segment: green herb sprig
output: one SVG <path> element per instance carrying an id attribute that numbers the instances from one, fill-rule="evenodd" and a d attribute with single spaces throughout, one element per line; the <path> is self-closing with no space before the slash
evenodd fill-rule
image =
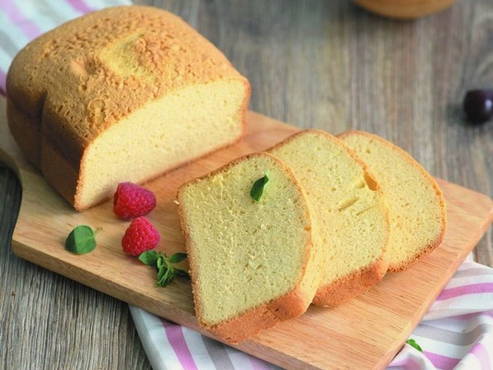
<path id="1" fill-rule="evenodd" d="M 92 228 L 86 225 L 79 225 L 72 230 L 68 236 L 65 242 L 65 248 L 72 253 L 81 255 L 93 251 L 96 247 L 95 233 Z"/>
<path id="2" fill-rule="evenodd" d="M 269 181 L 267 174 L 264 175 L 264 176 L 256 180 L 253 185 L 250 192 L 250 195 L 254 201 L 258 202 L 260 199 L 263 193 L 265 186 Z"/>
<path id="3" fill-rule="evenodd" d="M 151 250 L 152 251 L 147 251 L 139 255 L 138 259 L 144 264 L 155 267 L 157 271 L 156 285 L 160 287 L 166 287 L 176 276 L 185 277 L 189 277 L 187 271 L 177 268 L 173 264 L 179 263 L 187 258 L 187 253 L 176 253 L 168 257 L 166 254 Z"/>
<path id="4" fill-rule="evenodd" d="M 413 339 L 411 338 L 406 341 L 406 343 L 410 345 L 416 349 L 421 352 L 423 352 L 423 350 L 419 344 Z"/>

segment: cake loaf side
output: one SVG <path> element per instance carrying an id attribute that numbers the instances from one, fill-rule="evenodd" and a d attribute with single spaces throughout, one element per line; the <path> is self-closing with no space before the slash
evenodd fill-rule
<path id="1" fill-rule="evenodd" d="M 70 203 L 79 211 L 105 200 L 114 190 L 114 185 L 121 181 L 144 182 L 186 162 L 234 142 L 242 136 L 245 128 L 245 117 L 250 95 L 250 85 L 218 49 L 177 16 L 162 10 L 149 7 L 127 6 L 106 9 L 86 15 L 64 24 L 31 42 L 14 59 L 7 77 L 8 120 L 12 134 L 26 156 L 42 173 L 48 182 Z"/>

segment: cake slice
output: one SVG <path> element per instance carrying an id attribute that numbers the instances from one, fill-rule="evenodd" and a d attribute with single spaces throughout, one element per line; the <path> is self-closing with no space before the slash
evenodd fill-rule
<path id="1" fill-rule="evenodd" d="M 366 167 L 343 142 L 326 132 L 315 130 L 307 130 L 294 135 L 269 150 L 271 154 L 280 159 L 292 169 L 297 180 L 305 190 L 313 213 L 314 244 L 325 253 L 322 281 L 313 302 L 322 306 L 335 306 L 363 292 L 383 278 L 387 269 L 386 248 L 388 237 L 388 224 L 387 213 L 379 186 Z"/>
<path id="2" fill-rule="evenodd" d="M 305 195 L 292 173 L 282 162 L 265 153 L 259 153 L 240 158 L 204 177 L 192 181 L 179 188 L 178 196 L 180 217 L 189 257 L 196 314 L 201 325 L 225 341 L 236 343 L 249 337 L 263 329 L 268 328 L 283 320 L 296 317 L 304 313 L 314 297 L 321 275 L 321 262 L 312 243 L 310 214 Z M 269 180 L 259 188 L 258 179 Z M 255 183 L 254 191 L 255 201 L 251 193 Z"/>
<path id="3" fill-rule="evenodd" d="M 350 131 L 339 135 L 341 139 L 355 151 L 367 164 L 376 177 L 382 188 L 389 211 L 390 226 L 389 249 L 388 255 L 389 261 L 389 270 L 394 271 L 402 271 L 422 256 L 430 252 L 442 242 L 446 226 L 446 209 L 444 197 L 437 183 L 418 162 L 413 159 L 407 152 L 378 136 L 360 131 Z"/>
<path id="4" fill-rule="evenodd" d="M 175 167 L 235 142 L 241 137 L 245 129 L 245 116 L 250 94 L 250 85 L 217 48 L 177 16 L 157 8 L 138 6 L 110 7 L 88 14 L 62 25 L 34 40 L 18 53 L 12 63 L 7 76 L 7 112 L 10 129 L 14 138 L 25 155 L 41 172 L 49 184 L 78 210 L 83 210 L 109 198 L 118 183 L 128 181 L 139 183 L 147 181 Z"/>

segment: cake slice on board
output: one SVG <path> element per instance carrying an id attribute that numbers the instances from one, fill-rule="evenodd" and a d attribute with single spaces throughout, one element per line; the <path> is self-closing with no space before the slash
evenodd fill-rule
<path id="1" fill-rule="evenodd" d="M 280 159 L 293 170 L 295 177 L 305 190 L 312 211 L 314 228 L 314 243 L 323 251 L 324 269 L 322 281 L 314 300 L 315 304 L 323 306 L 335 306 L 365 291 L 382 279 L 387 270 L 386 248 L 388 237 L 388 217 L 379 185 L 367 168 L 342 141 L 324 131 L 314 130 L 306 130 L 292 136 L 269 150 L 271 154 Z"/>
<path id="2" fill-rule="evenodd" d="M 349 146 L 365 161 L 381 186 L 389 212 L 390 229 L 388 254 L 390 271 L 403 271 L 422 256 L 428 254 L 442 242 L 446 227 L 446 208 L 444 196 L 437 183 L 427 171 L 405 151 L 388 141 L 376 135 L 360 131 L 349 131 L 338 136 Z"/>
<path id="3" fill-rule="evenodd" d="M 290 170 L 280 161 L 267 153 L 259 153 L 240 158 L 204 177 L 192 181 L 182 186 L 178 191 L 179 211 L 189 257 L 196 314 L 201 325 L 225 341 L 238 342 L 253 335 L 262 329 L 268 328 L 283 320 L 299 316 L 304 313 L 310 304 L 320 283 L 321 273 L 321 261 L 317 256 L 318 245 L 312 243 L 312 225 L 306 196 Z"/>

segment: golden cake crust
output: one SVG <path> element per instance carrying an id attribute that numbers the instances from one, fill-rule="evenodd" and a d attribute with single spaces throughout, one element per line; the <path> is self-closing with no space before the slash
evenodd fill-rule
<path id="1" fill-rule="evenodd" d="M 312 247 L 311 233 L 306 245 L 304 260 L 298 284 L 289 292 L 277 298 L 249 310 L 227 321 L 211 326 L 201 321 L 201 307 L 197 296 L 199 291 L 196 287 L 197 281 L 194 273 L 196 264 L 190 246 L 190 231 L 187 220 L 182 208 L 181 194 L 185 187 L 217 173 L 226 172 L 229 168 L 242 161 L 255 156 L 267 156 L 273 159 L 282 168 L 306 199 L 304 191 L 290 169 L 281 161 L 268 153 L 254 153 L 239 158 L 215 170 L 208 174 L 192 180 L 182 185 L 178 190 L 177 198 L 180 205 L 178 209 L 181 227 L 184 236 L 186 249 L 190 266 L 192 288 L 197 319 L 202 326 L 219 338 L 230 343 L 238 343 L 256 334 L 263 329 L 270 328 L 282 321 L 299 316 L 305 313 L 311 302 L 313 297 L 308 296 L 301 288 L 301 280 L 305 273 Z M 304 214 L 310 231 L 311 229 L 311 219 L 309 210 L 307 205 Z"/>
<path id="2" fill-rule="evenodd" d="M 238 73 L 222 53 L 211 43 L 177 16 L 160 9 L 142 6 L 123 6 L 109 8 L 86 15 L 66 23 L 32 41 L 14 58 L 7 77 L 7 92 L 9 125 L 14 137 L 30 161 L 39 168 L 43 168 L 43 162 L 56 162 L 44 166 L 57 167 L 57 161 L 61 158 L 72 167 L 74 173 L 78 174 L 85 149 L 103 131 L 146 104 L 169 93 L 189 86 L 230 79 L 242 81 L 247 92 L 241 112 L 246 112 L 250 93 L 250 86 L 247 80 Z M 44 176 L 75 208 L 79 210 L 74 188 L 64 192 L 59 188 L 66 179 L 52 173 Z M 31 131 L 26 133 L 25 127 L 30 127 Z M 79 179 L 69 179 L 73 183 Z"/>
<path id="3" fill-rule="evenodd" d="M 389 264 L 388 270 L 392 272 L 397 272 L 405 270 L 421 258 L 431 252 L 442 243 L 445 233 L 447 225 L 447 214 L 445 198 L 441 189 L 434 178 L 408 153 L 404 150 L 391 142 L 384 139 L 377 135 L 363 131 L 355 130 L 350 130 L 338 135 L 338 137 L 344 138 L 353 134 L 362 135 L 378 141 L 382 144 L 401 154 L 402 157 L 411 165 L 419 171 L 432 187 L 436 195 L 439 204 L 441 216 L 441 228 L 435 239 L 422 249 L 412 258 L 397 265 Z"/>
<path id="4" fill-rule="evenodd" d="M 313 304 L 324 307 L 334 307 L 346 302 L 355 297 L 362 294 L 382 280 L 386 273 L 388 268 L 388 263 L 382 256 L 380 259 L 346 276 L 342 277 L 330 284 L 327 284 L 319 288 L 315 297 L 314 296 Z"/>

